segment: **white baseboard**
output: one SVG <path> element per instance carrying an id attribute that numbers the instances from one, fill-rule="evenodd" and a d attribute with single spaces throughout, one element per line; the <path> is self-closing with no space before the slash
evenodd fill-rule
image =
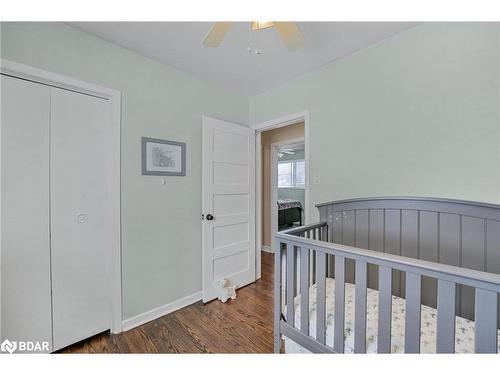
<path id="1" fill-rule="evenodd" d="M 200 291 L 177 300 L 154 309 L 127 319 L 123 321 L 122 328 L 123 331 L 126 331 L 149 322 L 156 319 L 173 312 L 184 307 L 192 304 L 202 299 L 202 292 Z"/>
<path id="2" fill-rule="evenodd" d="M 265 245 L 263 245 L 261 249 L 263 251 L 269 253 L 274 253 L 273 249 L 269 246 Z"/>

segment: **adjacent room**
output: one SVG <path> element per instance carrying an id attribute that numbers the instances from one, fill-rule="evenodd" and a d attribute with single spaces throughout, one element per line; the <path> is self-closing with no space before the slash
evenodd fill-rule
<path id="1" fill-rule="evenodd" d="M 260 217 L 261 223 L 261 250 L 273 253 L 272 233 L 305 223 L 305 201 L 307 189 L 305 167 L 306 162 L 305 153 L 305 125 L 302 121 L 297 123 L 278 127 L 273 127 L 268 130 L 264 129 L 257 133 L 257 150 L 260 146 L 261 163 L 260 169 L 257 173 L 261 179 L 261 205 Z"/>
<path id="2" fill-rule="evenodd" d="M 0 340 L 2 353 L 500 353 L 500 22 L 83 22 L 1 22 L 0 64 L 1 108 L 1 175 Z"/>

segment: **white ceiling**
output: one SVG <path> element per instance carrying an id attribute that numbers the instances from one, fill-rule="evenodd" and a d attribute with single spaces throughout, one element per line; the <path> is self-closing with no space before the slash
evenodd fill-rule
<path id="1" fill-rule="evenodd" d="M 260 93 L 284 82 L 399 32 L 415 25 L 417 23 L 394 22 L 301 22 L 297 23 L 305 38 L 305 48 L 294 52 L 288 51 L 274 28 L 251 32 L 250 23 L 240 22 L 234 24 L 218 48 L 208 48 L 201 42 L 213 24 L 208 22 L 74 22 L 69 25 L 96 35 L 104 39 L 189 73 L 203 80 L 250 95 Z M 264 52 L 260 56 L 246 51 L 249 45 Z"/>

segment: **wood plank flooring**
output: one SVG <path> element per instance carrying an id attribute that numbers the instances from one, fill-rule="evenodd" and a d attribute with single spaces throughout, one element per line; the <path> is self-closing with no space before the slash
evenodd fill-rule
<path id="1" fill-rule="evenodd" d="M 131 330 L 116 335 L 105 333 L 93 337 L 61 350 L 60 353 L 273 353 L 273 254 L 262 253 L 262 278 L 255 283 L 238 290 L 236 300 L 223 304 L 217 300 L 206 304 L 199 302 Z"/>

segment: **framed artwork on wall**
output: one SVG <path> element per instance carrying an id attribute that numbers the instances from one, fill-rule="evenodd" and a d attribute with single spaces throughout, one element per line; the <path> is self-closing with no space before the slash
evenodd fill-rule
<path id="1" fill-rule="evenodd" d="M 186 176 L 186 144 L 184 143 L 152 138 L 142 137 L 142 175 L 178 176 Z"/>

